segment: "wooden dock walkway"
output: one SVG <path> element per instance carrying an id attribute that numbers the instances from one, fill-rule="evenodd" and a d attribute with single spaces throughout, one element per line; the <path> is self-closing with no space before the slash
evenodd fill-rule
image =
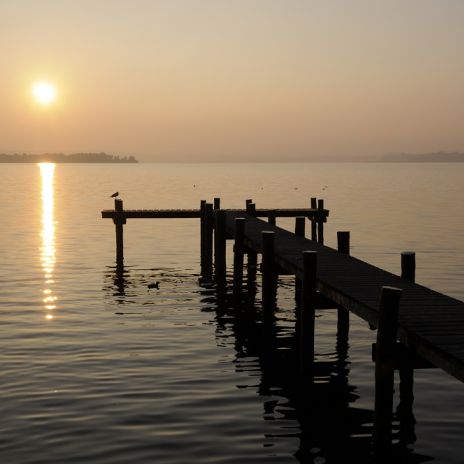
<path id="1" fill-rule="evenodd" d="M 398 336 L 401 344 L 419 356 L 464 382 L 464 303 L 460 301 L 404 279 L 372 265 L 306 238 L 298 237 L 293 233 L 249 215 L 226 211 L 226 231 L 230 236 L 235 237 L 235 218 L 246 217 L 244 244 L 260 254 L 262 250 L 262 234 L 265 230 L 274 232 L 274 259 L 277 266 L 303 280 L 303 251 L 317 251 L 317 290 L 336 304 L 353 312 L 373 326 L 377 328 L 379 316 L 379 301 L 382 287 L 388 286 L 402 289 L 399 311 Z"/>
<path id="2" fill-rule="evenodd" d="M 314 310 L 324 307 L 338 309 L 338 327 L 348 338 L 349 312 L 354 313 L 377 329 L 377 342 L 373 347 L 373 359 L 375 363 L 375 398 L 373 440 L 373 454 L 376 462 L 389 462 L 392 439 L 392 415 L 395 368 L 400 372 L 400 408 L 406 424 L 414 424 L 413 407 L 413 373 L 416 368 L 437 367 L 464 383 L 464 303 L 455 299 L 415 283 L 415 253 L 409 252 L 402 253 L 402 278 L 349 255 L 349 232 L 338 232 L 338 251 L 324 245 L 324 225 L 329 213 L 322 200 L 311 199 L 310 208 L 296 209 L 257 209 L 250 199 L 246 201 L 246 209 L 220 209 L 220 201 L 217 197 L 213 204 L 202 200 L 199 210 L 124 210 L 122 200 L 115 199 L 115 209 L 102 211 L 102 217 L 113 219 L 116 232 L 116 255 L 118 266 L 123 264 L 123 226 L 128 219 L 145 218 L 199 218 L 201 230 L 201 274 L 207 281 L 214 280 L 221 293 L 226 287 L 226 241 L 234 238 L 234 302 L 240 307 L 242 299 L 244 256 L 247 255 L 248 283 L 255 280 L 259 253 L 262 257 L 261 265 L 263 318 L 268 317 L 274 309 L 278 273 L 295 275 L 295 288 L 298 302 L 299 360 L 302 375 L 311 377 L 314 354 Z M 295 217 L 295 234 L 276 226 L 276 217 Z M 310 240 L 304 237 L 306 218 L 311 222 Z"/>

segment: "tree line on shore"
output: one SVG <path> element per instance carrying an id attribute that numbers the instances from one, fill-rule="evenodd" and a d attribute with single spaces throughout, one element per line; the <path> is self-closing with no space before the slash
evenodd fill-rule
<path id="1" fill-rule="evenodd" d="M 71 154 L 55 153 L 33 154 L 28 154 L 24 153 L 20 154 L 16 153 L 12 154 L 0 154 L 0 163 L 38 163 L 42 162 L 65 163 L 139 163 L 133 155 L 125 156 L 113 155 L 102 152 L 99 153 L 77 153 Z"/>

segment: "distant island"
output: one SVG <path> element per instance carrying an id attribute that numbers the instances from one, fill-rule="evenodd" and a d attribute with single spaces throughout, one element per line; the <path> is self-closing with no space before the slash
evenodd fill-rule
<path id="1" fill-rule="evenodd" d="M 68 154 L 56 153 L 34 154 L 16 154 L 0 154 L 0 163 L 39 163 L 43 162 L 62 163 L 138 163 L 137 159 L 133 156 L 124 156 L 112 155 L 101 152 L 102 153 L 80 153 Z"/>
<path id="2" fill-rule="evenodd" d="M 405 153 L 397 154 L 386 155 L 381 157 L 379 161 L 384 162 L 396 162 L 394 163 L 403 162 L 453 162 L 464 162 L 464 153 L 454 152 L 433 152 L 435 153 L 417 154 L 409 154 Z"/>

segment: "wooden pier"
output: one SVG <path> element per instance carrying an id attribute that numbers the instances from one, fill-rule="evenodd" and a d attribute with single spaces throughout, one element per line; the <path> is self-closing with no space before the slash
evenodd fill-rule
<path id="1" fill-rule="evenodd" d="M 373 348 L 373 359 L 376 363 L 375 378 L 375 403 L 373 437 L 373 454 L 377 462 L 388 462 L 391 445 L 394 370 L 399 370 L 401 407 L 411 414 L 413 397 L 413 372 L 415 368 L 438 367 L 464 383 L 464 303 L 415 283 L 415 253 L 403 252 L 401 259 L 402 272 L 400 277 L 349 255 L 349 232 L 338 232 L 338 250 L 324 246 L 324 224 L 329 216 L 322 200 L 312 199 L 308 209 L 258 209 L 248 200 L 244 210 L 221 210 L 218 198 L 213 204 L 202 201 L 199 210 L 123 210 L 121 200 L 116 200 L 114 210 L 102 211 L 102 218 L 113 218 L 116 228 L 117 260 L 123 260 L 122 228 L 128 218 L 199 218 L 201 226 L 201 256 L 202 274 L 222 286 L 226 285 L 226 240 L 234 238 L 234 298 L 239 306 L 242 299 L 242 288 L 244 257 L 248 256 L 248 265 L 256 268 L 257 256 L 261 254 L 262 293 L 263 317 L 272 312 L 275 302 L 278 274 L 290 274 L 296 277 L 296 293 L 299 301 L 300 367 L 303 376 L 311 376 L 314 353 L 314 311 L 322 307 L 338 308 L 339 325 L 348 327 L 350 311 L 377 328 L 377 342 Z M 278 217 L 295 217 L 295 233 L 280 228 L 275 224 Z M 311 223 L 311 240 L 304 237 L 305 217 Z"/>

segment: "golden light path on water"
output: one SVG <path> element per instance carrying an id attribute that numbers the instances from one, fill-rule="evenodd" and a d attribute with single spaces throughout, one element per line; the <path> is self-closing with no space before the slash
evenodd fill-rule
<path id="1" fill-rule="evenodd" d="M 42 243 L 40 258 L 45 280 L 45 285 L 43 291 L 43 301 L 46 312 L 45 318 L 51 321 L 54 317 L 54 311 L 56 308 L 56 301 L 57 299 L 52 290 L 53 279 L 53 275 L 56 259 L 55 234 L 54 207 L 54 183 L 55 163 L 39 163 L 41 178 L 42 225 L 41 233 Z"/>

